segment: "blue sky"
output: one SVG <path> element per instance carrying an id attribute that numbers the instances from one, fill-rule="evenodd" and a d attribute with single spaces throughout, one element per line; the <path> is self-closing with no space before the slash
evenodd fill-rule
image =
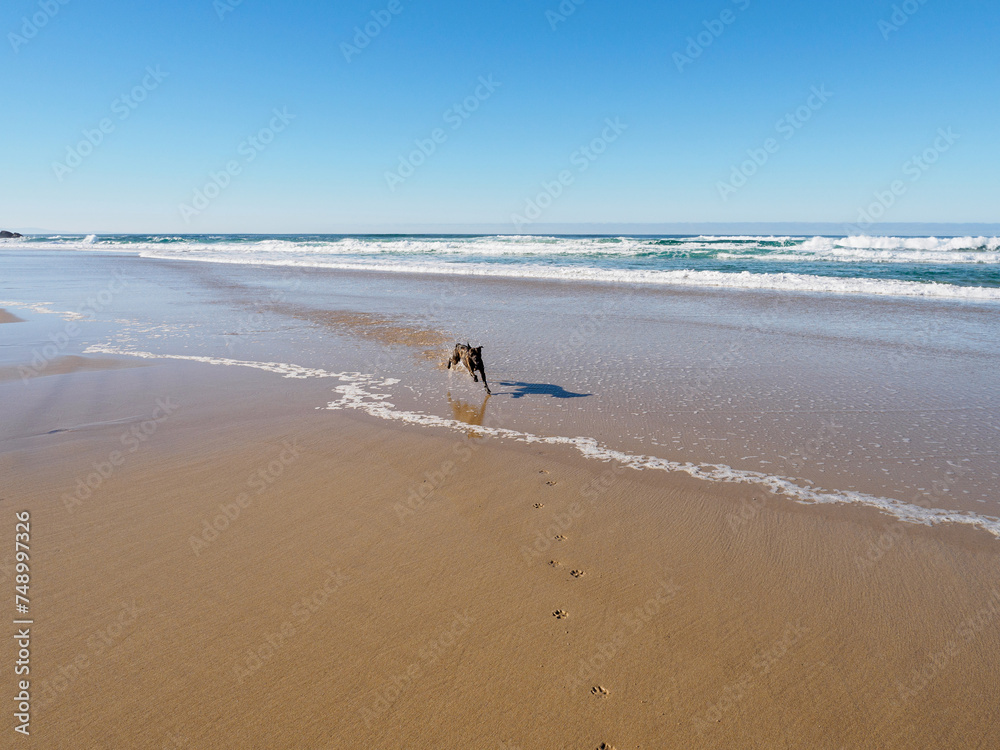
<path id="1" fill-rule="evenodd" d="M 879 222 L 996 222 L 1000 182 L 999 9 L 995 2 L 843 0 L 836 3 L 699 0 L 685 3 L 516 0 L 482 3 L 418 0 L 277 3 L 258 0 L 181 0 L 160 4 L 67 0 L 8 0 L 0 13 L 4 126 L 0 222 L 5 227 L 94 232 L 306 232 L 375 230 L 422 224 L 507 224 L 521 216 L 525 232 L 537 223 L 812 221 L 854 223 L 876 203 Z M 379 32 L 362 48 L 346 49 L 365 25 Z"/>

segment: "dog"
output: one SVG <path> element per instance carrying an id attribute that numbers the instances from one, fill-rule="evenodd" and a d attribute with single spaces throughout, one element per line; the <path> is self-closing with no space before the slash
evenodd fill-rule
<path id="1" fill-rule="evenodd" d="M 460 363 L 463 364 L 473 377 L 474 382 L 479 382 L 477 372 L 482 375 L 482 380 L 486 390 L 487 395 L 491 395 L 491 390 L 487 382 L 482 357 L 482 346 L 473 348 L 470 344 L 465 344 L 457 343 L 453 352 L 447 364 L 449 370 Z"/>

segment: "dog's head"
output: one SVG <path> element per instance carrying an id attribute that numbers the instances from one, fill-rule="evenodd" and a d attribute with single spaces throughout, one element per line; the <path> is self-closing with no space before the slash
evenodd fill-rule
<path id="1" fill-rule="evenodd" d="M 470 361 L 473 365 L 477 366 L 481 366 L 483 362 L 481 353 L 483 346 L 477 347 L 469 347 L 469 355 Z"/>

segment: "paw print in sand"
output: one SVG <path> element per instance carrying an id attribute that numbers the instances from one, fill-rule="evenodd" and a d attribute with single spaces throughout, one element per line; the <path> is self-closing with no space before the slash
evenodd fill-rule
<path id="1" fill-rule="evenodd" d="M 553 612 L 553 616 L 559 619 L 565 619 L 568 615 L 568 613 L 560 609 L 558 609 Z"/>
<path id="2" fill-rule="evenodd" d="M 577 569 L 578 570 L 573 570 L 571 571 L 571 575 L 576 578 L 579 578 L 585 575 L 585 572 L 581 570 Z"/>
<path id="3" fill-rule="evenodd" d="M 598 685 L 593 687 L 591 691 L 592 694 L 598 697 L 607 697 L 609 693 L 607 689 L 603 687 Z"/>

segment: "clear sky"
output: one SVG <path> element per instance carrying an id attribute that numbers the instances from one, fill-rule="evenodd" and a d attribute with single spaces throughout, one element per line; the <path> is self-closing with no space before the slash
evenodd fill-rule
<path id="1" fill-rule="evenodd" d="M 513 214 L 533 222 L 678 222 L 815 221 L 858 223 L 873 203 L 881 221 L 991 222 L 1000 220 L 1000 6 L 993 0 L 841 0 L 827 3 L 750 0 L 690 0 L 682 2 L 399 0 L 348 1 L 178 0 L 162 3 L 85 0 L 7 0 L 0 11 L 3 120 L 0 226 L 88 232 L 296 232 L 351 231 L 427 223 L 511 223 Z"/>

